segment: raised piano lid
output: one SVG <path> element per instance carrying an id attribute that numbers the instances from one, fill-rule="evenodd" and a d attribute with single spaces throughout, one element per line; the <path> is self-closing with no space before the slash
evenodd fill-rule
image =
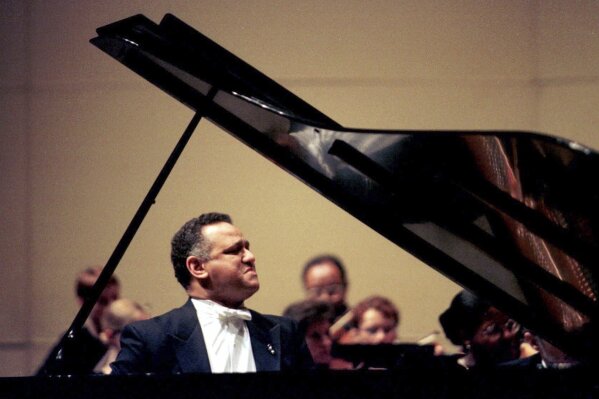
<path id="1" fill-rule="evenodd" d="M 252 67 L 172 15 L 167 14 L 158 25 L 140 14 L 100 28 L 93 44 L 291 173 L 373 229 L 463 286 L 490 300 L 524 325 L 580 361 L 597 354 L 595 330 L 597 324 L 599 197 L 596 176 L 599 171 L 599 155 L 591 149 L 564 139 L 529 132 L 473 131 L 382 131 L 349 129 L 343 127 Z"/>

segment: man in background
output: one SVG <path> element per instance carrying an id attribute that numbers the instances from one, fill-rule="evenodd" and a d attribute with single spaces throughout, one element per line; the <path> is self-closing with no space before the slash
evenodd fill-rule
<path id="1" fill-rule="evenodd" d="M 317 256 L 311 259 L 305 264 L 302 274 L 302 280 L 307 299 L 313 299 L 328 302 L 333 305 L 335 319 L 338 319 L 348 311 L 348 307 L 346 301 L 346 296 L 348 285 L 345 268 L 340 259 L 332 255 L 326 254 Z"/>
<path id="2" fill-rule="evenodd" d="M 108 348 L 105 354 L 94 368 L 94 373 L 103 374 L 110 374 L 112 371 L 110 365 L 116 358 L 120 349 L 120 337 L 122 329 L 127 325 L 135 321 L 148 319 L 150 315 L 142 305 L 128 298 L 121 298 L 114 301 L 107 307 L 102 316 L 101 321 L 102 329 L 99 335 L 100 339 Z"/>
<path id="3" fill-rule="evenodd" d="M 107 307 L 114 301 L 120 297 L 121 288 L 117 276 L 112 276 L 97 301 L 83 327 L 76 335 L 74 340 L 69 341 L 68 345 L 62 348 L 60 361 L 50 355 L 41 366 L 38 373 L 53 374 L 88 374 L 93 372 L 95 366 L 105 354 L 108 348 L 99 338 L 101 327 L 101 318 Z M 93 287 L 101 273 L 102 267 L 96 266 L 84 269 L 78 275 L 75 282 L 75 292 L 78 305 L 81 307 L 87 298 L 91 296 Z M 49 354 L 54 354 L 60 342 L 53 347 Z"/>

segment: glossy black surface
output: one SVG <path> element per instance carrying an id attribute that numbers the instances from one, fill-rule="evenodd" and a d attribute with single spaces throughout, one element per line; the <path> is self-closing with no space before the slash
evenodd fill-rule
<path id="1" fill-rule="evenodd" d="M 88 399 L 125 398 L 216 398 L 220 399 L 241 398 L 282 398 L 287 399 L 324 398 L 425 398 L 429 399 L 478 398 L 541 398 L 545 399 L 562 398 L 572 399 L 597 397 L 598 391 L 590 370 L 581 369 L 561 370 L 501 370 L 483 373 L 468 373 L 462 369 L 407 369 L 391 371 L 364 371 L 333 372 L 321 371 L 298 373 L 214 374 L 112 376 L 12 378 L 0 379 L 0 396 L 4 399 L 84 398 Z"/>
<path id="2" fill-rule="evenodd" d="M 568 140 L 527 132 L 393 131 L 369 131 L 344 128 L 270 79 L 173 16 L 167 14 L 159 25 L 139 15 L 98 29 L 98 36 L 91 42 L 181 102 L 195 110 L 276 163 L 395 243 L 465 287 L 487 298 L 532 330 L 556 344 L 578 360 L 596 355 L 595 330 L 597 321 L 599 190 L 595 176 L 599 171 L 599 155 L 592 150 Z"/>

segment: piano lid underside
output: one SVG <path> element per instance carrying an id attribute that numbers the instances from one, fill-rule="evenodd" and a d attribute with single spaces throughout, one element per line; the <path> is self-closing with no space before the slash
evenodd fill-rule
<path id="1" fill-rule="evenodd" d="M 597 321 L 597 267 L 599 255 L 597 235 L 599 192 L 592 178 L 599 165 L 599 156 L 589 149 L 562 139 L 531 133 L 434 131 L 371 131 L 346 129 L 170 14 L 158 25 L 139 15 L 98 29 L 98 35 L 92 43 L 172 96 L 201 114 L 288 171 L 390 240 L 465 287 L 491 300 L 526 326 L 577 357 L 585 357 L 589 343 L 582 338 Z"/>

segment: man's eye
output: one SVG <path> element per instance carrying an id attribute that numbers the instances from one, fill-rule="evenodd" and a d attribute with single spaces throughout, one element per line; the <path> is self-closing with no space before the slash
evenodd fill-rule
<path id="1" fill-rule="evenodd" d="M 240 246 L 235 246 L 224 251 L 225 254 L 237 254 L 243 251 L 243 246 L 239 245 Z"/>

